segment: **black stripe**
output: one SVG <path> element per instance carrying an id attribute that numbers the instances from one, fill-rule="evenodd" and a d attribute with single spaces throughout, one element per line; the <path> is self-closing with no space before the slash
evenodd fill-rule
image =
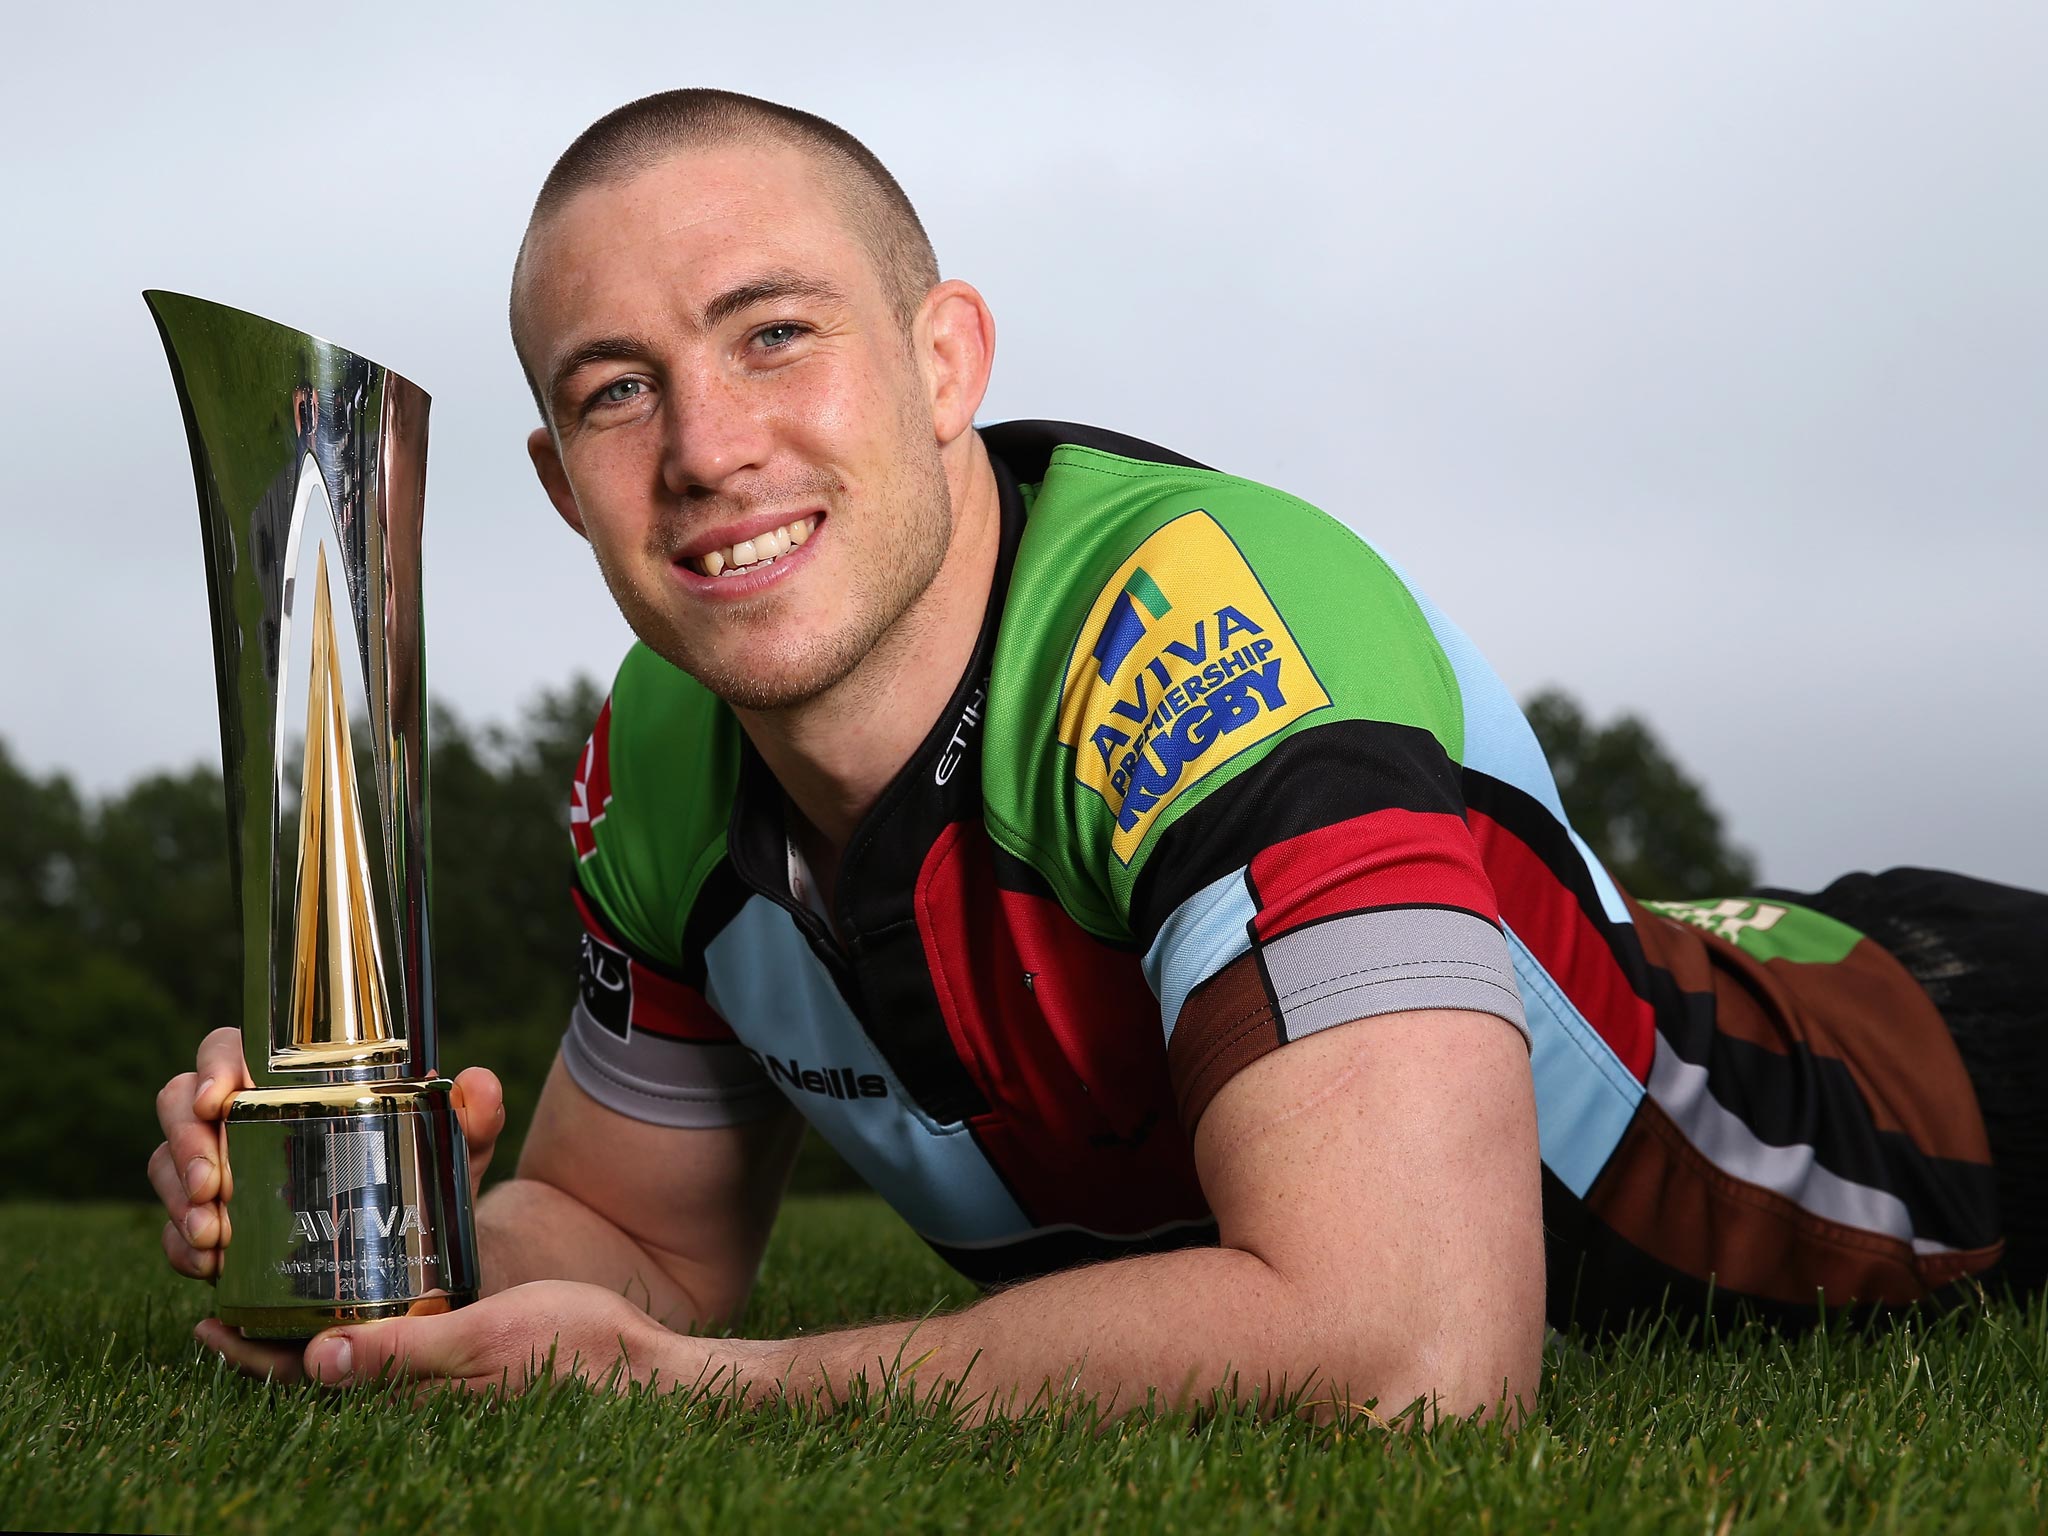
<path id="1" fill-rule="evenodd" d="M 1209 467 L 1177 453 L 1133 437 L 1095 427 L 1050 420 L 1021 420 L 982 427 L 979 433 L 992 458 L 1007 465 L 1022 483 L 1034 484 L 1043 479 L 1054 451 L 1064 445 L 1084 447 L 1139 461 L 1203 470 Z"/>
<path id="2" fill-rule="evenodd" d="M 1216 1245 L 1218 1232 L 1213 1220 L 1198 1221 L 1149 1237 L 1120 1238 L 1075 1231 L 1049 1232 L 992 1248 L 957 1248 L 926 1238 L 934 1252 L 957 1271 L 983 1287 L 1007 1284 L 1082 1265 L 1138 1255 Z"/>
<path id="3" fill-rule="evenodd" d="M 1999 1239 L 1995 1177 L 1992 1166 L 1929 1155 L 1904 1132 L 1881 1130 L 1847 1063 L 1791 1041 L 1783 1053 L 1730 1035 L 1715 1028 L 1710 998 L 1703 1019 L 1698 1008 L 1658 1021 L 1664 1040 L 1681 1059 L 1706 1070 L 1715 1100 L 1737 1115 L 1763 1141 L 1774 1146 L 1810 1146 L 1820 1166 L 1845 1179 L 1894 1194 L 1905 1203 L 1916 1235 L 1964 1250 L 1986 1247 Z"/>
<path id="4" fill-rule="evenodd" d="M 1544 804 L 1515 786 L 1468 767 L 1460 770 L 1465 805 L 1491 819 L 1526 845 L 1577 904 L 1585 917 L 1607 940 L 1633 990 L 1646 1001 L 1653 1001 L 1647 976 L 1648 962 L 1632 924 L 1614 924 L 1607 916 L 1591 874 L 1568 829 Z"/>
<path id="5" fill-rule="evenodd" d="M 702 991 L 707 978 L 706 948 L 737 916 L 750 894 L 734 869 L 729 858 L 720 858 L 700 886 L 685 923 L 682 937 L 683 964 L 677 977 Z"/>
<path id="6" fill-rule="evenodd" d="M 1030 895 L 1056 901 L 1057 896 L 1050 882 L 1033 866 L 1011 853 L 992 838 L 990 838 L 995 882 L 999 889 Z"/>
<path id="7" fill-rule="evenodd" d="M 1635 925 L 1609 922 L 1584 861 L 1563 824 L 1526 792 L 1468 768 L 1462 773 L 1468 803 L 1524 842 L 1573 898 L 1612 952 L 1632 989 L 1650 1005 L 1659 1035 L 1681 1059 L 1707 1070 L 1714 1097 L 1769 1145 L 1810 1145 L 1820 1166 L 1843 1178 L 1894 1194 L 1905 1203 L 1916 1234 L 1963 1250 L 1987 1246 L 1999 1236 L 1994 1172 L 1988 1166 L 1929 1156 L 1903 1133 L 1880 1130 L 1847 1065 L 1788 1040 L 1782 1053 L 1721 1032 L 1714 993 L 1686 991 L 1666 968 L 1650 963 Z M 1747 986 L 1742 970 L 1715 966 L 1715 974 Z M 1780 1009 L 1768 999 L 1756 999 L 1765 1018 L 1775 1018 Z"/>
<path id="8" fill-rule="evenodd" d="M 1141 949 L 1149 948 L 1162 924 L 1188 896 L 1250 861 L 1254 855 L 1291 838 L 1380 810 L 1395 809 L 1464 815 L 1455 769 L 1434 735 L 1417 727 L 1376 721 L 1335 720 L 1284 739 L 1256 766 L 1209 796 L 1164 831 L 1139 875 L 1131 901 L 1131 927 Z"/>

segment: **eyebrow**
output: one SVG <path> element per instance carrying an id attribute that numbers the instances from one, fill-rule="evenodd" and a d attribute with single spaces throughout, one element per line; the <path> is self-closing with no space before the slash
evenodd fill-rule
<path id="1" fill-rule="evenodd" d="M 847 301 L 841 290 L 827 281 L 791 269 L 777 269 L 760 274 L 722 292 L 707 303 L 702 314 L 706 328 L 714 328 L 755 305 L 774 301 L 795 299 L 827 304 L 842 304 Z"/>
<path id="2" fill-rule="evenodd" d="M 752 277 L 716 295 L 704 306 L 703 323 L 708 330 L 759 304 L 794 299 L 831 305 L 847 303 L 844 293 L 830 282 L 792 270 L 779 268 Z M 596 362 L 645 359 L 656 350 L 650 340 L 634 335 L 620 334 L 594 338 L 576 346 L 559 360 L 549 376 L 548 395 L 551 403 L 566 381 L 584 367 Z"/>
<path id="3" fill-rule="evenodd" d="M 568 379 L 587 365 L 601 361 L 642 359 L 653 355 L 654 348 L 651 342 L 641 337 L 622 334 L 594 338 L 579 344 L 558 361 L 550 374 L 547 392 L 551 405 L 557 403 L 559 392 Z"/>

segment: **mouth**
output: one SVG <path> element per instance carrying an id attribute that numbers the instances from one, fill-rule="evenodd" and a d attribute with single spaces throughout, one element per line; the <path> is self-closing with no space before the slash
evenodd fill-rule
<path id="1" fill-rule="evenodd" d="M 762 571 L 807 543 L 818 527 L 820 514 L 809 514 L 733 542 L 683 555 L 676 563 L 696 575 L 716 580 L 729 580 Z"/>

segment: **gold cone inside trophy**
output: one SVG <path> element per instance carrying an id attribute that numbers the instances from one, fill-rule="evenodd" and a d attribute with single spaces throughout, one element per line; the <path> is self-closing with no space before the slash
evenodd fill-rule
<path id="1" fill-rule="evenodd" d="M 309 1063 L 371 1062 L 403 1056 L 405 1043 L 393 1035 L 372 908 L 372 894 L 344 694 L 338 670 L 324 546 L 318 551 L 298 840 L 298 873 L 287 1042 L 280 1056 Z"/>
<path id="2" fill-rule="evenodd" d="M 478 1279 L 465 1147 L 447 1079 L 438 1075 L 430 924 L 420 551 L 428 397 L 398 374 L 325 341 L 229 307 L 154 291 L 146 295 L 166 347 L 191 449 L 206 556 L 230 844 L 243 951 L 242 1042 L 253 1085 L 232 1097 L 226 1119 L 228 1240 L 216 1285 L 219 1316 L 256 1337 L 303 1337 L 337 1323 L 459 1305 L 475 1297 Z"/>

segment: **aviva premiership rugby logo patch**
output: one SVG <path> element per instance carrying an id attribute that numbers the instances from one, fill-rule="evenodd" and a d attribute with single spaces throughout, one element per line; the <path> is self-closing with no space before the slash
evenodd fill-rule
<path id="1" fill-rule="evenodd" d="M 1229 535 L 1203 510 L 1186 513 L 1152 534 L 1117 571 L 1087 616 L 1061 690 L 1060 740 L 1074 751 L 1076 778 L 1104 799 L 1117 820 L 1111 846 L 1126 865 L 1161 812 L 1206 775 L 1330 701 L 1278 612 Z"/>

